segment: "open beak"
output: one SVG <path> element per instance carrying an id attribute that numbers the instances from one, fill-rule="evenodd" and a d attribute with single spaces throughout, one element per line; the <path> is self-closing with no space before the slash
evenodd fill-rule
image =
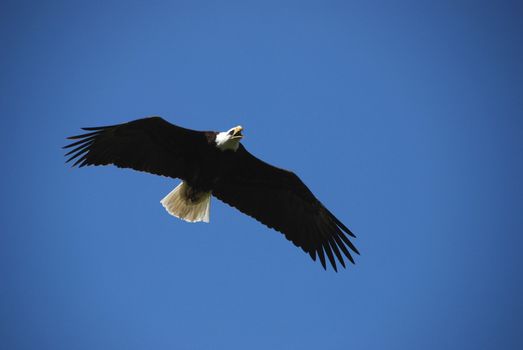
<path id="1" fill-rule="evenodd" d="M 234 128 L 233 129 L 233 134 L 231 138 L 232 139 L 239 139 L 243 138 L 242 132 L 243 128 L 242 126 L 238 126 Z"/>

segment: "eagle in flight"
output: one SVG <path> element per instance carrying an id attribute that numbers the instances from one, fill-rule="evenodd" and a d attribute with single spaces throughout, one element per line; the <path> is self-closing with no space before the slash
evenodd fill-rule
<path id="1" fill-rule="evenodd" d="M 67 138 L 74 141 L 63 148 L 70 149 L 65 156 L 70 156 L 66 162 L 74 161 L 73 166 L 100 165 L 113 165 L 183 180 L 161 202 L 169 214 L 189 222 L 209 222 L 210 201 L 213 196 L 264 224 L 284 234 L 286 238 L 307 253 L 315 261 L 317 256 L 326 270 L 326 257 L 336 272 L 336 260 L 345 268 L 344 256 L 354 264 L 351 252 L 360 254 L 347 236 L 355 237 L 353 233 L 320 202 L 298 176 L 292 172 L 271 165 L 253 156 L 240 142 L 243 137 L 241 125 L 222 132 L 191 130 L 171 124 L 160 117 L 155 116 L 111 126 L 81 128 L 88 132 Z"/>

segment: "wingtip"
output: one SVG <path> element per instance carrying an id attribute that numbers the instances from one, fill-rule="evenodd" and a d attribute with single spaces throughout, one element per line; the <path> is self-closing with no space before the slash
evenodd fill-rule
<path id="1" fill-rule="evenodd" d="M 324 242 L 322 245 L 325 252 L 330 263 L 334 269 L 335 270 L 337 269 L 335 260 L 331 249 L 328 242 Z"/>
<path id="2" fill-rule="evenodd" d="M 343 231 L 350 236 L 354 238 L 356 238 L 356 235 L 345 225 L 331 212 L 327 209 L 328 213 L 334 221 L 338 227 L 340 227 L 342 231 Z"/>
<path id="3" fill-rule="evenodd" d="M 109 125 L 107 126 L 89 127 L 81 127 L 82 130 L 89 131 L 97 131 L 114 127 L 117 125 Z"/>
<path id="4" fill-rule="evenodd" d="M 326 270 L 326 263 L 325 258 L 322 247 L 320 246 L 317 250 L 318 256 L 322 266 L 323 266 L 324 270 Z"/>
<path id="5" fill-rule="evenodd" d="M 308 253 L 313 261 L 316 261 L 316 254 L 314 250 L 310 250 Z"/>

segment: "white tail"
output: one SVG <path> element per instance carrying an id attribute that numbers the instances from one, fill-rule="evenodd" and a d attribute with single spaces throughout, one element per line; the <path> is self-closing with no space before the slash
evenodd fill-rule
<path id="1" fill-rule="evenodd" d="M 203 192 L 188 194 L 192 192 L 192 188 L 184 182 L 182 182 L 176 187 L 170 193 L 161 200 L 161 203 L 167 211 L 170 214 L 176 217 L 189 222 L 197 222 L 201 221 L 209 223 L 210 211 L 211 192 Z"/>

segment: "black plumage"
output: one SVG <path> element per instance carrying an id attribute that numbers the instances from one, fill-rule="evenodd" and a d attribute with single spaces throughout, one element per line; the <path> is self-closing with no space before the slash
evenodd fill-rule
<path id="1" fill-rule="evenodd" d="M 203 191 L 211 191 L 215 197 L 266 225 L 284 234 L 286 238 L 309 254 L 314 261 L 317 255 L 322 265 L 326 269 L 326 257 L 335 270 L 337 270 L 336 260 L 345 268 L 344 255 L 351 263 L 355 263 L 350 251 L 360 254 L 347 236 L 355 237 L 353 233 L 324 206 L 294 173 L 268 164 L 255 157 L 239 144 L 237 151 L 229 150 L 223 151 L 216 147 L 216 132 L 211 131 L 205 132 L 192 130 L 176 126 L 158 117 L 151 117 L 111 126 L 88 128 L 82 128 L 88 133 L 68 138 L 74 142 L 64 147 L 69 149 L 67 162 L 74 162 L 72 166 L 101 165 L 115 164 L 117 167 L 134 169 L 168 177 L 181 179 L 189 184 L 192 188 Z"/>

